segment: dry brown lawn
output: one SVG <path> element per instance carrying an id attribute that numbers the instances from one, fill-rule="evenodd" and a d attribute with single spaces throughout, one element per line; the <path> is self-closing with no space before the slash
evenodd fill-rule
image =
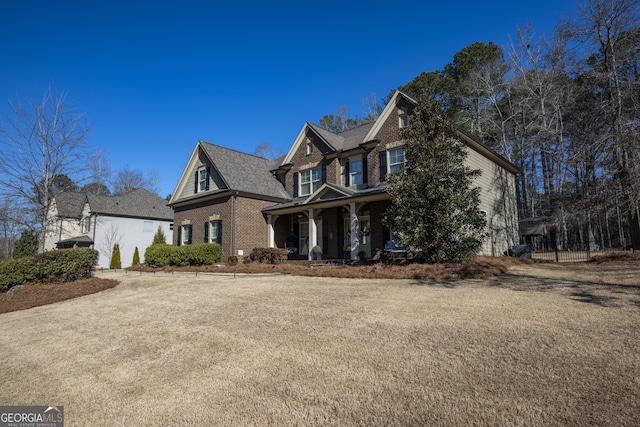
<path id="1" fill-rule="evenodd" d="M 502 276 L 479 279 L 343 279 L 284 275 L 280 273 L 246 275 L 166 273 L 148 274 L 98 273 L 99 278 L 120 280 L 121 284 L 101 292 L 53 304 L 0 315 L 0 405 L 64 405 L 68 426 L 269 425 L 559 425 L 640 426 L 640 262 L 624 260 L 619 262 L 568 264 L 526 264 L 513 266 Z"/>

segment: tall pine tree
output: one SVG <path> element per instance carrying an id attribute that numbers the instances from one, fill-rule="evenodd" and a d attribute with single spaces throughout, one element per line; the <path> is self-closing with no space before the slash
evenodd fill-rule
<path id="1" fill-rule="evenodd" d="M 403 131 L 404 146 L 406 159 L 404 171 L 390 176 L 390 187 L 391 205 L 386 214 L 386 221 L 402 244 L 422 249 L 428 262 L 439 262 L 447 260 L 458 260 L 474 256 L 481 247 L 486 221 L 479 208 L 480 189 L 471 185 L 480 172 L 465 165 L 466 152 L 464 143 L 458 138 L 456 130 L 443 115 L 439 104 L 423 94 L 414 110 L 408 125 Z"/>

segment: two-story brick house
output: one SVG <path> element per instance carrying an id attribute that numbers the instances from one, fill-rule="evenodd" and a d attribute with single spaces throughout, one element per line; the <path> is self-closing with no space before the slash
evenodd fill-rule
<path id="1" fill-rule="evenodd" d="M 203 142 L 198 143 L 187 165 L 170 202 L 175 212 L 174 242 L 178 244 L 208 242 L 221 242 L 224 255 L 236 254 L 240 250 L 246 253 L 255 247 L 287 247 L 291 257 L 307 259 L 318 250 L 323 258 L 356 259 L 360 251 L 369 258 L 391 238 L 392 232 L 383 226 L 382 217 L 389 204 L 387 175 L 401 171 L 405 160 L 401 130 L 407 123 L 416 101 L 397 91 L 376 121 L 344 132 L 334 133 L 306 122 L 285 157 L 271 161 Z M 481 188 L 481 209 L 487 214 L 488 230 L 481 253 L 498 255 L 518 241 L 518 223 L 515 202 L 515 166 L 461 131 L 458 135 L 468 146 L 467 164 L 482 171 L 475 184 Z"/>

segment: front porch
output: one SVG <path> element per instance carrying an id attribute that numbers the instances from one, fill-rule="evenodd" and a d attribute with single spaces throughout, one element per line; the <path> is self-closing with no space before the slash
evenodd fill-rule
<path id="1" fill-rule="evenodd" d="M 377 201 L 369 202 L 361 201 L 335 206 L 319 207 L 300 206 L 292 211 L 281 214 L 267 214 L 268 240 L 269 247 L 287 248 L 290 260 L 318 260 L 322 259 L 345 260 L 370 259 L 389 239 L 389 231 L 382 226 L 382 214 L 388 205 L 387 201 Z"/>

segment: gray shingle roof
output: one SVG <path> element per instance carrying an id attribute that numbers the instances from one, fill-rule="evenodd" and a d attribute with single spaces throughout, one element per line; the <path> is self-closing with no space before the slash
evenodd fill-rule
<path id="1" fill-rule="evenodd" d="M 366 124 L 342 132 L 336 133 L 329 131 L 317 125 L 310 123 L 307 124 L 331 145 L 336 151 L 343 151 L 358 147 L 359 144 L 363 143 L 365 138 L 369 131 L 373 127 L 374 122 Z"/>
<path id="2" fill-rule="evenodd" d="M 56 206 L 58 212 L 58 216 L 66 218 L 82 218 L 83 209 L 86 199 L 86 193 L 70 192 L 61 192 L 55 196 Z"/>
<path id="3" fill-rule="evenodd" d="M 69 218 L 81 218 L 85 202 L 88 201 L 91 213 L 116 216 L 169 220 L 173 220 L 173 210 L 167 206 L 167 202 L 163 199 L 145 189 L 138 189 L 129 193 L 118 196 L 103 196 L 86 193 L 63 192 L 56 195 L 56 204 L 59 216 Z"/>
<path id="4" fill-rule="evenodd" d="M 167 201 L 145 189 L 141 188 L 119 196 L 101 196 L 87 193 L 90 209 L 92 213 L 116 216 L 147 218 L 169 220 L 173 220 L 173 210 L 167 206 Z"/>
<path id="5" fill-rule="evenodd" d="M 201 141 L 200 145 L 208 156 L 213 165 L 218 171 L 230 190 L 239 191 L 287 200 L 291 198 L 290 194 L 284 189 L 282 185 L 270 171 L 274 169 L 274 162 L 266 159 L 216 145 Z"/>

